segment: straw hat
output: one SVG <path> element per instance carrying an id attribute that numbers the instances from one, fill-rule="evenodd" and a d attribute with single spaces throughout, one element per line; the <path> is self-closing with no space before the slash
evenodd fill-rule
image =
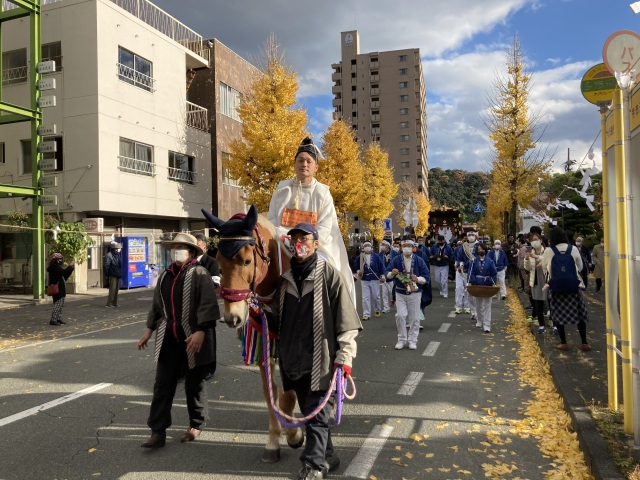
<path id="1" fill-rule="evenodd" d="M 166 241 L 161 244 L 166 248 L 170 249 L 177 244 L 182 244 L 187 245 L 195 249 L 198 255 L 202 255 L 204 253 L 202 249 L 198 246 L 196 239 L 193 235 L 186 233 L 179 233 L 170 241 Z"/>

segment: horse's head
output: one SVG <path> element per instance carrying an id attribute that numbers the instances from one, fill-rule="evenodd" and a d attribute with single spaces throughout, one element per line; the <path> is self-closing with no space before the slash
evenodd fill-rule
<path id="1" fill-rule="evenodd" d="M 224 301 L 224 319 L 229 327 L 239 327 L 243 325 L 249 315 L 249 301 L 257 295 L 258 284 L 264 279 L 269 262 L 266 250 L 266 242 L 271 239 L 271 235 L 266 241 L 257 229 L 258 216 L 256 208 L 252 205 L 247 214 L 237 214 L 225 222 L 202 209 L 203 213 L 210 223 L 219 233 L 219 238 L 217 259 L 221 269 L 221 290 L 220 294 Z"/>

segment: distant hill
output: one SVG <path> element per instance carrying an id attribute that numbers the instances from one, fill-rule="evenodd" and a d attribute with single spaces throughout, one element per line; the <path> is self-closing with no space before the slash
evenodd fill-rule
<path id="1" fill-rule="evenodd" d="M 485 212 L 486 208 L 486 196 L 480 192 L 492 183 L 489 173 L 479 172 L 471 172 L 459 169 L 445 170 L 438 168 L 431 168 L 429 172 L 428 182 L 429 186 L 429 197 L 433 209 L 440 208 L 444 206 L 459 209 L 463 214 L 463 222 L 470 223 L 478 221 L 483 213 L 474 213 L 474 206 L 479 203 Z"/>

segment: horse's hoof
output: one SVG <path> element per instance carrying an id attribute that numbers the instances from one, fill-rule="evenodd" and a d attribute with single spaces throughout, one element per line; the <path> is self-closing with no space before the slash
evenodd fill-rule
<path id="1" fill-rule="evenodd" d="M 267 463 L 275 463 L 279 461 L 280 459 L 280 451 L 279 449 L 275 450 L 270 450 L 265 448 L 263 451 L 262 458 L 261 457 L 262 462 Z"/>
<path id="2" fill-rule="evenodd" d="M 304 432 L 301 432 L 300 439 L 297 443 L 293 444 L 288 441 L 287 442 L 288 444 L 291 448 L 296 449 L 300 448 L 304 443 L 305 437 Z"/>

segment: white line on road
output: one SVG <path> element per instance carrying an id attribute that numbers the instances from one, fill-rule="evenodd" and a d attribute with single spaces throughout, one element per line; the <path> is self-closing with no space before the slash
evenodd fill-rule
<path id="1" fill-rule="evenodd" d="M 449 318 L 455 318 L 456 316 L 456 315 L 455 311 L 451 311 L 448 315 Z"/>
<path id="2" fill-rule="evenodd" d="M 410 372 L 405 381 L 396 394 L 401 395 L 407 395 L 409 396 L 413 394 L 424 374 L 423 372 Z"/>
<path id="3" fill-rule="evenodd" d="M 450 327 L 451 325 L 451 323 L 443 323 L 440 328 L 439 327 L 438 333 L 446 333 Z"/>
<path id="4" fill-rule="evenodd" d="M 437 342 L 431 341 L 427 346 L 427 347 L 423 353 L 422 356 L 434 356 L 441 342 Z"/>
<path id="5" fill-rule="evenodd" d="M 146 322 L 146 320 L 143 320 L 134 322 L 105 328 L 83 333 L 66 336 L 44 341 L 31 344 L 24 345 L 13 347 L 8 347 L 0 350 L 0 354 L 1 353 L 18 350 L 19 349 L 38 346 L 53 342 L 81 336 L 89 335 L 95 333 L 110 330 L 115 328 L 119 328 Z"/>
<path id="6" fill-rule="evenodd" d="M 343 474 L 342 477 L 353 477 L 361 479 L 368 479 L 370 471 L 376 459 L 391 433 L 394 427 L 387 425 L 376 425 L 361 447 L 357 454 Z"/>
<path id="7" fill-rule="evenodd" d="M 37 413 L 54 407 L 105 388 L 114 385 L 111 383 L 102 383 L 95 385 L 52 401 L 45 403 L 41 405 L 4 418 L 0 419 L 0 427 L 14 422 Z"/>

